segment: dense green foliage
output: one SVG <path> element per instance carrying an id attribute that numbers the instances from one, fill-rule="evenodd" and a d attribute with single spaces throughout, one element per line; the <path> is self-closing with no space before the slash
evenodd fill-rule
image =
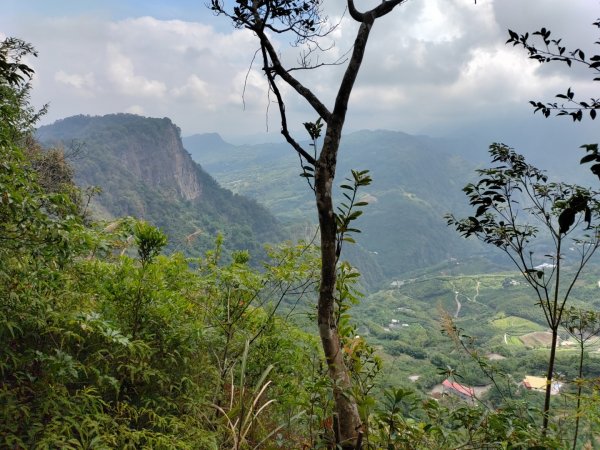
<path id="1" fill-rule="evenodd" d="M 62 165 L 51 164 L 57 152 L 42 153 L 28 138 L 37 115 L 29 111 L 26 99 L 29 86 L 23 82 L 12 84 L 2 81 L 4 103 L 0 147 L 0 212 L 2 232 L 0 242 L 0 359 L 1 385 L 0 448 L 213 448 L 253 446 L 276 430 L 284 442 L 304 398 L 302 387 L 321 374 L 310 363 L 318 360 L 313 339 L 273 317 L 271 302 L 292 296 L 298 300 L 310 285 L 314 265 L 310 251 L 304 246 L 271 249 L 272 264 L 260 273 L 248 267 L 248 253 L 236 253 L 228 265 L 221 264 L 221 243 L 203 259 L 189 260 L 178 254 L 159 256 L 167 237 L 154 226 L 131 219 L 122 219 L 107 225 L 85 223 L 83 204 L 74 202 L 72 181 L 60 171 L 62 183 L 46 184 Z M 263 395 L 275 399 L 255 409 L 258 395 L 252 388 L 257 383 Z M 135 258 L 128 249 L 133 246 L 139 251 Z M 261 372 L 269 378 L 260 386 Z M 242 423 L 232 429 L 226 423 Z M 244 380 L 238 385 L 228 380 Z M 268 407 L 269 414 L 260 414 Z"/>
<path id="2" fill-rule="evenodd" d="M 166 236 L 147 223 L 122 220 L 108 231 L 84 226 L 75 205 L 62 193 L 44 193 L 37 183 L 37 176 L 19 147 L 3 146 L 0 179 L 4 233 L 0 249 L 2 321 L 0 325 L 2 382 L 0 393 L 3 406 L 0 437 L 3 448 L 219 448 L 240 437 L 221 424 L 224 416 L 231 420 L 240 413 L 234 403 L 247 401 L 228 379 L 243 376 L 246 380 L 239 389 L 250 389 L 269 366 L 269 395 L 279 400 L 264 423 L 256 410 L 244 422 L 245 441 L 257 442 L 268 435 L 274 425 L 285 425 L 285 414 L 298 408 L 302 397 L 291 392 L 310 380 L 310 373 L 303 370 L 316 350 L 311 338 L 277 320 L 269 311 L 269 302 L 303 286 L 313 265 L 304 248 L 272 250 L 273 263 L 262 275 L 248 268 L 246 253 L 238 254 L 230 265 L 219 264 L 219 247 L 203 260 L 189 260 L 180 255 L 158 256 Z M 127 256 L 128 237 L 133 235 L 138 257 Z M 244 350 L 244 343 L 252 342 L 250 353 Z M 243 355 L 245 367 L 239 367 Z"/>

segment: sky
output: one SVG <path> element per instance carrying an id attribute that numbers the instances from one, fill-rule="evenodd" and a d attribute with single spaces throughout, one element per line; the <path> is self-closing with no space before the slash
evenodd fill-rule
<path id="1" fill-rule="evenodd" d="M 170 117 L 182 130 L 182 135 L 216 132 L 232 142 L 268 132 L 275 139 L 280 135 L 278 117 L 259 65 L 251 62 L 258 47 L 255 37 L 248 30 L 234 30 L 226 18 L 214 16 L 203 0 L 1 0 L 0 37 L 14 36 L 34 44 L 40 57 L 29 61 L 36 71 L 32 100 L 35 105 L 51 105 L 43 124 L 76 114 L 100 115 L 124 111 L 154 117 Z M 599 53 L 593 42 L 598 39 L 598 29 L 591 25 L 600 15 L 600 0 L 469 0 L 409 0 L 375 24 L 361 71 L 350 101 L 346 131 L 365 129 L 389 129 L 415 134 L 444 135 L 474 134 L 485 139 L 534 143 L 538 135 L 558 134 L 566 140 L 588 140 L 595 137 L 598 124 L 589 120 L 579 125 L 559 118 L 545 120 L 533 113 L 528 100 L 553 100 L 554 95 L 571 87 L 584 99 L 597 95 L 589 72 L 567 69 L 564 64 L 543 65 L 528 59 L 523 49 L 506 45 L 509 28 L 521 33 L 547 27 L 569 47 L 578 47 Z M 358 26 L 344 13 L 342 0 L 324 0 L 324 10 L 331 23 L 340 23 L 325 44 L 332 46 L 318 61 L 332 62 L 350 50 Z M 331 108 L 343 66 L 326 66 L 314 71 L 299 73 L 301 80 Z M 302 122 L 316 120 L 316 114 L 288 89 L 284 89 L 291 128 L 300 130 Z M 284 60 L 295 66 L 300 50 L 279 39 L 276 44 Z M 378 4 L 376 0 L 356 0 L 359 9 Z"/>

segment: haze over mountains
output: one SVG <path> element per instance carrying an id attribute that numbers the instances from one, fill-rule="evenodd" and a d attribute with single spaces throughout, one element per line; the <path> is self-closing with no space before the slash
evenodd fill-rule
<path id="1" fill-rule="evenodd" d="M 511 264 L 506 264 L 503 253 L 492 246 L 485 248 L 461 238 L 445 226 L 442 214 L 451 211 L 459 215 L 473 214 L 466 207 L 467 200 L 461 190 L 464 185 L 475 178 L 475 168 L 491 166 L 484 146 L 478 149 L 462 139 L 438 139 L 380 130 L 356 132 L 345 136 L 342 144 L 338 183 L 350 169 L 371 168 L 374 183 L 365 190 L 367 198 L 374 199 L 366 209 L 359 226 L 364 231 L 357 239 L 372 255 L 389 283 L 373 290 L 351 311 L 359 324 L 358 334 L 365 335 L 382 353 L 391 356 L 386 361 L 392 385 L 400 380 L 414 380 L 418 387 L 428 393 L 445 368 L 457 366 L 457 352 L 448 338 L 441 333 L 444 315 L 451 316 L 457 327 L 473 338 L 487 354 L 505 359 L 501 366 L 519 379 L 529 373 L 543 373 L 544 365 L 539 360 L 540 350 L 549 343 L 528 341 L 534 337 L 548 338 L 547 324 L 527 285 Z M 563 180 L 577 172 L 564 170 L 565 166 L 577 167 L 581 155 L 573 154 L 572 161 L 556 152 L 562 142 L 554 146 L 530 147 L 527 157 L 547 164 L 552 180 Z M 578 308 L 597 307 L 597 267 L 578 282 L 569 301 Z M 247 193 L 256 184 L 254 176 L 244 177 L 243 168 L 231 175 L 215 166 L 212 170 L 218 180 L 229 178 L 225 185 Z M 463 381 L 470 385 L 480 386 L 489 382 L 472 360 L 459 368 Z M 572 353 L 564 352 L 559 357 L 561 366 L 571 373 L 574 366 Z M 592 186 L 598 182 L 587 175 L 587 168 L 578 168 Z M 288 178 L 298 177 L 298 163 L 288 171 Z M 573 254 L 564 256 L 563 271 L 572 262 Z M 536 259 L 548 252 L 536 252 Z M 284 193 L 275 190 L 281 198 L 283 203 Z M 237 149 L 244 154 L 251 154 L 248 150 Z M 264 198 L 269 198 L 268 192 L 262 191 Z M 262 170 L 258 162 L 255 171 Z M 273 152 L 272 158 L 282 154 Z"/>
<path id="2" fill-rule="evenodd" d="M 474 242 L 466 241 L 447 227 L 442 215 L 451 211 L 458 212 L 465 211 L 466 202 L 461 189 L 474 175 L 475 163 L 465 160 L 458 152 L 465 144 L 456 140 L 433 139 L 425 136 L 412 136 L 405 133 L 381 130 L 350 133 L 343 138 L 337 174 L 337 186 L 350 174 L 350 170 L 370 170 L 373 180 L 372 184 L 359 193 L 369 204 L 357 224 L 362 232 L 357 238 L 360 247 L 370 256 L 368 264 L 356 263 L 363 272 L 375 264 L 387 278 L 456 258 L 464 258 L 481 252 L 482 248 Z M 297 156 L 286 144 L 270 144 L 233 146 L 213 133 L 183 138 L 184 145 L 196 161 L 201 163 L 222 185 L 238 193 L 250 196 L 268 207 L 282 221 L 292 222 L 307 218 L 315 222 L 312 193 L 303 178 L 299 176 L 301 170 Z"/>

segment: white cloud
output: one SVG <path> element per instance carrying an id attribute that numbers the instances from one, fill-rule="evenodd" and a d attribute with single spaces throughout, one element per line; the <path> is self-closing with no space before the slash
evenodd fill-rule
<path id="1" fill-rule="evenodd" d="M 433 0 L 424 4 L 424 6 L 418 18 L 409 29 L 405 31 L 410 36 L 417 40 L 431 42 L 444 42 L 453 41 L 460 37 L 464 31 L 460 26 L 460 22 L 449 20 L 454 9 L 448 8 L 448 2 L 444 0 L 443 4 L 440 0 Z"/>
<path id="2" fill-rule="evenodd" d="M 37 104 L 52 103 L 46 121 L 78 113 L 97 114 L 126 111 L 161 117 L 168 116 L 183 129 L 184 133 L 215 131 L 225 134 L 263 132 L 269 98 L 266 82 L 259 59 L 249 68 L 258 44 L 251 32 L 229 28 L 225 19 L 211 16 L 203 23 L 181 20 L 162 20 L 145 15 L 144 6 L 140 6 L 140 17 L 110 21 L 111 13 L 77 16 L 64 11 L 52 17 L 24 17 L 22 21 L 0 19 L 1 32 L 31 41 L 41 55 L 33 61 L 36 75 L 33 97 Z M 566 7 L 563 0 L 483 0 L 475 5 L 473 0 L 412 0 L 375 24 L 349 108 L 348 123 L 361 128 L 393 128 L 411 132 L 443 122 L 461 123 L 494 111 L 518 107 L 530 113 L 527 101 L 534 98 L 551 100 L 556 93 L 569 86 L 576 86 L 582 76 L 561 66 L 546 67 L 533 65 L 522 49 L 504 45 L 509 27 L 522 32 L 546 26 L 568 34 L 569 42 L 576 46 L 595 41 L 595 28 L 587 24 L 597 17 L 591 14 L 593 2 L 572 2 Z M 331 108 L 344 66 L 332 66 L 304 73 L 293 72 Z M 341 24 L 323 43 L 336 45 L 319 62 L 333 61 L 351 49 L 357 26 L 347 14 L 341 20 Z M 290 128 L 301 128 L 302 121 L 314 120 L 314 114 L 292 90 L 282 85 L 283 92 L 288 96 L 287 110 L 290 115 Z M 290 65 L 297 65 L 298 49 L 277 41 L 277 50 Z M 331 22 L 336 23 L 342 16 L 342 2 L 332 2 Z M 269 118 L 273 130 L 278 120 L 276 108 L 270 107 Z M 381 0 L 364 0 L 361 5 L 374 6 Z M 89 0 L 97 10 L 101 9 L 99 0 Z"/>
<path id="3" fill-rule="evenodd" d="M 145 110 L 142 106 L 138 105 L 131 105 L 124 110 L 124 112 L 133 114 L 142 115 L 146 115 L 146 111 Z"/>
<path id="4" fill-rule="evenodd" d="M 250 70 L 240 70 L 235 73 L 230 83 L 230 92 L 227 99 L 230 104 L 241 106 L 246 105 L 246 108 L 254 109 L 260 104 L 259 108 L 263 108 L 267 100 L 267 84 L 264 75 L 255 67 Z"/>
<path id="5" fill-rule="evenodd" d="M 84 74 L 68 73 L 63 70 L 60 70 L 54 74 L 54 80 L 60 83 L 62 83 L 79 91 L 85 93 L 91 93 L 89 92 L 95 88 L 95 82 L 94 75 L 91 71 Z"/>
<path id="6" fill-rule="evenodd" d="M 160 81 L 149 79 L 135 73 L 133 62 L 126 56 L 114 45 L 109 45 L 107 49 L 108 67 L 107 67 L 109 78 L 117 88 L 120 93 L 130 96 L 161 97 L 165 95 L 167 89 L 164 83 Z"/>
<path id="7" fill-rule="evenodd" d="M 468 63 L 461 72 L 459 79 L 445 90 L 449 97 L 455 100 L 469 98 L 472 103 L 480 105 L 492 105 L 507 102 L 526 102 L 532 97 L 538 96 L 560 88 L 568 81 L 562 77 L 545 77 L 544 82 L 540 84 L 540 78 L 537 71 L 539 64 L 523 57 L 507 47 L 498 47 L 494 49 L 475 49 Z"/>
<path id="8" fill-rule="evenodd" d="M 207 83 L 194 74 L 191 74 L 183 85 L 175 87 L 171 90 L 171 94 L 176 97 L 185 100 L 201 100 L 205 102 L 209 101 L 209 87 Z"/>

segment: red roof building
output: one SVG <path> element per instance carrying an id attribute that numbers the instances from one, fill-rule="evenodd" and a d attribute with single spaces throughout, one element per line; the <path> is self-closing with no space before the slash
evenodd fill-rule
<path id="1" fill-rule="evenodd" d="M 442 384 L 444 393 L 450 393 L 456 395 L 465 400 L 472 401 L 475 399 L 475 392 L 473 388 L 459 384 L 459 383 L 446 379 Z"/>

